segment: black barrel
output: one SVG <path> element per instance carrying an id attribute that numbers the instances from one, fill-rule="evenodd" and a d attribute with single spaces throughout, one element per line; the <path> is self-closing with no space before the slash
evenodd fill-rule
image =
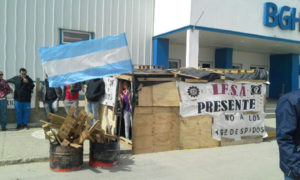
<path id="1" fill-rule="evenodd" d="M 111 167 L 119 163 L 120 149 L 120 144 L 119 140 L 115 142 L 103 143 L 96 143 L 90 142 L 90 158 L 89 162 L 90 166 L 97 167 Z"/>
<path id="2" fill-rule="evenodd" d="M 73 171 L 81 169 L 81 168 L 83 164 L 83 148 L 76 148 L 68 146 L 62 146 L 58 144 L 56 144 L 50 143 L 50 169 L 54 171 L 60 172 L 64 172 Z"/>

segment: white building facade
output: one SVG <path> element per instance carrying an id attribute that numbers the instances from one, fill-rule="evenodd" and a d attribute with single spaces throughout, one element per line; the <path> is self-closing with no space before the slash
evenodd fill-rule
<path id="1" fill-rule="evenodd" d="M 299 61 L 300 45 L 300 1 L 288 0 L 271 0 L 267 1 L 257 0 L 246 1 L 234 0 L 163 0 L 165 1 L 155 0 L 155 7 L 153 49 L 153 63 L 168 66 L 195 67 L 200 66 L 205 67 L 228 68 L 259 69 L 265 69 L 269 71 L 270 88 L 269 97 L 276 98 L 285 93 L 293 90 L 298 89 Z"/>
<path id="2" fill-rule="evenodd" d="M 62 42 L 61 30 L 71 30 L 71 32 L 86 32 L 91 33 L 91 38 L 98 38 L 125 32 L 126 34 L 133 64 L 152 64 L 152 47 L 154 8 L 154 0 L 0 0 L 0 33 L 1 37 L 0 44 L 0 70 L 4 71 L 5 78 L 7 79 L 19 73 L 19 68 L 24 67 L 27 69 L 29 75 L 34 79 L 38 77 L 43 78 L 44 74 L 38 52 L 38 47 L 60 45 Z"/>

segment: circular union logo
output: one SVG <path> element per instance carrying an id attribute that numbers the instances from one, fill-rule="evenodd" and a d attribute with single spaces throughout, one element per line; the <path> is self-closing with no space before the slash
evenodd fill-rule
<path id="1" fill-rule="evenodd" d="M 188 94 L 192 97 L 197 97 L 199 94 L 199 90 L 196 86 L 192 86 L 188 88 Z"/>

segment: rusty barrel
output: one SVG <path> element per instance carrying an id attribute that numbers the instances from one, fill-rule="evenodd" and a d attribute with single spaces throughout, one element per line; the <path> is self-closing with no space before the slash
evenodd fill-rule
<path id="1" fill-rule="evenodd" d="M 58 144 L 50 143 L 50 169 L 57 172 L 62 172 L 75 171 L 81 169 L 81 168 L 83 164 L 83 148 L 76 148 L 68 146 L 62 146 Z"/>
<path id="2" fill-rule="evenodd" d="M 89 162 L 90 166 L 97 167 L 112 167 L 119 163 L 120 149 L 120 141 L 118 140 L 114 142 L 102 143 L 90 142 L 90 152 L 89 156 L 90 158 Z"/>

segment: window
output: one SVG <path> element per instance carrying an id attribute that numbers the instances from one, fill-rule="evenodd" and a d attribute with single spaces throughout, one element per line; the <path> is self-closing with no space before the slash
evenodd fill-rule
<path id="1" fill-rule="evenodd" d="M 79 31 L 66 29 L 59 29 L 60 33 L 60 44 L 72 43 L 74 42 L 83 41 L 87 40 L 94 39 L 94 33 L 92 32 Z"/>
<path id="2" fill-rule="evenodd" d="M 169 67 L 169 69 L 179 69 L 181 66 L 181 60 L 179 59 L 169 59 L 168 63 Z"/>
<path id="3" fill-rule="evenodd" d="M 205 61 L 199 61 L 198 63 L 198 67 L 199 66 L 203 68 L 213 68 L 213 62 Z"/>

